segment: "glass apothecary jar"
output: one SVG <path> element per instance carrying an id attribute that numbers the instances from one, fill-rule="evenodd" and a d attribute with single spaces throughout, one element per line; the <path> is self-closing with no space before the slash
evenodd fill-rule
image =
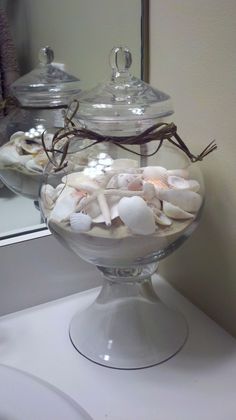
<path id="1" fill-rule="evenodd" d="M 96 301 L 84 311 L 75 316 L 70 326 L 70 338 L 78 351 L 96 363 L 115 368 L 134 369 L 158 364 L 172 356 L 183 346 L 187 336 L 187 324 L 182 315 L 166 307 L 158 298 L 152 286 L 151 275 L 156 271 L 159 260 L 169 255 L 188 238 L 198 224 L 203 204 L 204 190 L 201 174 L 189 150 L 179 137 L 173 124 L 164 123 L 164 119 L 173 113 L 170 96 L 130 75 L 131 55 L 127 48 L 118 47 L 112 50 L 110 60 L 112 71 L 111 80 L 83 94 L 80 98 L 79 109 L 70 132 L 65 133 L 67 153 L 53 151 L 53 162 L 47 166 L 41 193 L 41 209 L 50 229 L 61 242 L 85 260 L 97 266 L 104 278 L 104 285 Z M 81 154 L 81 166 L 75 170 L 73 156 Z"/>
<path id="2" fill-rule="evenodd" d="M 29 198 L 37 200 L 39 193 L 39 185 L 44 167 L 48 163 L 48 159 L 42 145 L 42 134 L 46 129 L 45 141 L 46 145 L 50 144 L 54 132 L 64 125 L 64 114 L 70 100 L 79 94 L 80 90 L 80 86 L 79 79 L 67 73 L 53 63 L 54 55 L 53 50 L 49 47 L 45 47 L 39 50 L 39 65 L 29 73 L 20 78 L 12 84 L 11 88 L 13 97 L 15 98 L 16 105 L 10 113 L 0 123 L 0 177 L 4 184 L 14 192 Z"/>

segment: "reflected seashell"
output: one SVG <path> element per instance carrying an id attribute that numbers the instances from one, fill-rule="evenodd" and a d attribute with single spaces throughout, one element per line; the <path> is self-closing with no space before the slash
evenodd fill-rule
<path id="1" fill-rule="evenodd" d="M 89 215 L 81 213 L 72 213 L 70 216 L 70 225 L 72 230 L 78 233 L 82 232 L 86 232 L 90 230 L 91 229 L 92 221 L 91 217 Z"/>
<path id="2" fill-rule="evenodd" d="M 167 201 L 184 210 L 191 213 L 192 212 L 197 212 L 201 206 L 202 202 L 202 197 L 197 193 L 192 191 L 186 190 L 178 190 L 170 189 L 168 190 L 160 189 L 157 194 L 157 195 L 160 200 Z"/>
<path id="3" fill-rule="evenodd" d="M 45 150 L 41 150 L 34 158 L 35 163 L 43 168 L 47 165 L 49 160 L 48 161 L 48 157 L 47 154 L 43 151 Z"/>
<path id="4" fill-rule="evenodd" d="M 31 159 L 31 156 L 27 155 L 19 155 L 16 150 L 14 145 L 9 144 L 4 146 L 0 149 L 0 165 L 1 167 L 14 165 L 15 166 L 22 165 L 24 166 L 26 162 L 30 159 Z"/>
<path id="5" fill-rule="evenodd" d="M 138 161 L 134 160 L 135 159 L 131 159 L 121 158 L 123 159 L 118 159 L 114 160 L 111 166 L 110 167 L 111 170 L 117 170 L 117 169 L 121 170 L 125 169 L 138 168 Z"/>
<path id="6" fill-rule="evenodd" d="M 18 132 L 13 133 L 11 136 L 8 144 L 15 143 L 16 143 L 21 140 L 24 139 L 25 139 L 25 132 L 21 131 L 16 131 Z"/>
<path id="7" fill-rule="evenodd" d="M 194 215 L 168 202 L 164 201 L 163 202 L 163 212 L 169 217 L 173 219 L 179 220 L 190 219 L 194 217 Z"/>
<path id="8" fill-rule="evenodd" d="M 176 176 L 187 179 L 189 178 L 189 171 L 186 169 L 174 169 L 172 170 L 168 170 L 167 172 L 169 177 L 170 176 Z"/>
<path id="9" fill-rule="evenodd" d="M 110 189 L 111 188 L 117 188 L 118 186 L 118 175 L 116 174 L 114 175 L 113 175 L 109 181 L 106 186 L 106 188 Z"/>
<path id="10" fill-rule="evenodd" d="M 148 166 L 143 168 L 143 178 L 146 180 L 150 179 L 157 180 L 161 180 L 164 182 L 166 181 L 167 175 L 167 169 L 163 167 L 159 166 Z"/>
<path id="11" fill-rule="evenodd" d="M 19 143 L 19 147 L 25 152 L 29 154 L 35 155 L 36 154 L 43 150 L 42 145 L 39 144 L 32 140 L 22 139 Z"/>
<path id="12" fill-rule="evenodd" d="M 123 223 L 134 233 L 142 235 L 150 235 L 154 233 L 156 228 L 155 223 L 155 219 L 153 214 L 151 210 L 142 198 L 137 196 L 131 197 L 124 197 L 119 201 L 118 206 L 118 210 L 119 216 Z"/>
<path id="13" fill-rule="evenodd" d="M 41 165 L 37 164 L 34 158 L 29 160 L 28 160 L 25 165 L 25 166 L 29 171 L 33 172 L 42 173 L 43 171 L 43 167 Z M 30 154 L 29 156 L 31 157 Z"/>
<path id="14" fill-rule="evenodd" d="M 173 223 L 171 219 L 170 219 L 160 210 L 158 211 L 156 211 L 154 216 L 155 218 L 156 223 L 163 226 L 169 226 Z"/>
<path id="15" fill-rule="evenodd" d="M 177 176 L 168 176 L 167 181 L 169 186 L 176 189 L 186 189 L 197 192 L 200 188 L 200 184 L 195 180 L 187 180 L 181 177 Z"/>

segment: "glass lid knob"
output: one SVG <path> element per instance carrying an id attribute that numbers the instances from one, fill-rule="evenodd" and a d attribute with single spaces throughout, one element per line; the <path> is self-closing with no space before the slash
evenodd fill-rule
<path id="1" fill-rule="evenodd" d="M 52 49 L 48 46 L 47 46 L 40 49 L 39 52 L 38 56 L 40 64 L 44 65 L 51 64 L 53 62 L 54 58 L 54 53 Z"/>
<path id="2" fill-rule="evenodd" d="M 111 68 L 112 68 L 112 72 L 113 76 L 117 76 L 121 74 L 122 73 L 128 73 L 132 63 L 132 57 L 131 53 L 129 49 L 125 47 L 115 47 L 111 50 L 109 59 Z"/>

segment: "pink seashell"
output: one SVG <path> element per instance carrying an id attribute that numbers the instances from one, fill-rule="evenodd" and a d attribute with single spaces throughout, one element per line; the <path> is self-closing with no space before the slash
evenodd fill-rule
<path id="1" fill-rule="evenodd" d="M 128 187 L 127 185 L 128 190 L 135 191 L 139 191 L 143 189 L 143 183 L 141 179 L 134 179 L 133 181 L 129 182 Z"/>

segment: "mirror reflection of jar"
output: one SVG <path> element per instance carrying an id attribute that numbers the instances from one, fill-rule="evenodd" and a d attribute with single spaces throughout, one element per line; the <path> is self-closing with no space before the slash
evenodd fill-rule
<path id="1" fill-rule="evenodd" d="M 54 132 L 64 125 L 64 117 L 65 111 L 71 99 L 79 94 L 80 90 L 80 86 L 79 79 L 65 72 L 61 67 L 54 65 L 53 61 L 54 55 L 51 47 L 45 47 L 40 49 L 39 54 L 39 64 L 36 68 L 13 83 L 11 87 L 12 92 L 17 104 L 15 108 L 0 122 L 0 178 L 5 185 L 14 192 L 31 199 L 38 199 L 39 186 L 43 170 L 45 166 L 48 162 L 48 158 L 42 146 L 42 134 L 47 128 L 50 132 L 45 132 L 45 144 L 51 144 L 52 137 Z"/>

